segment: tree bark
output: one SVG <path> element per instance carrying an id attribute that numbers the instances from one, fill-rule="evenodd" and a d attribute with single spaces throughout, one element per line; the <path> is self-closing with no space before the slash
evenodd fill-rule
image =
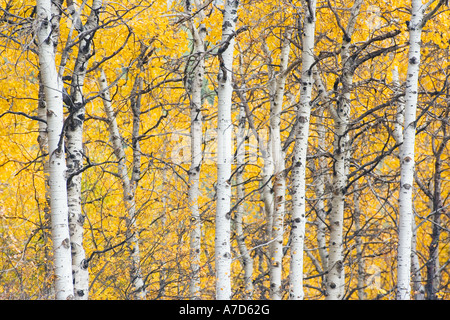
<path id="1" fill-rule="evenodd" d="M 239 0 L 226 0 L 223 19 L 222 30 L 222 39 L 218 54 L 220 62 L 220 68 L 218 76 L 218 125 L 217 174 L 217 201 L 215 227 L 215 258 L 216 280 L 216 299 L 221 300 L 227 300 L 231 299 L 231 285 L 230 281 L 231 263 L 230 232 L 230 224 L 231 214 L 230 210 L 231 194 L 231 164 L 232 160 L 231 145 L 231 135 L 232 131 L 231 110 L 233 88 L 232 83 L 233 54 L 235 42 L 235 33 L 237 17 L 237 12 L 239 4 Z"/>
<path id="2" fill-rule="evenodd" d="M 236 147 L 236 198 L 239 203 L 238 204 L 236 210 L 235 226 L 236 230 L 236 238 L 244 271 L 244 298 L 250 301 L 253 297 L 253 260 L 247 247 L 245 242 L 245 238 L 243 222 L 243 217 L 245 213 L 244 205 L 242 200 L 245 198 L 244 183 L 245 153 L 245 142 L 246 144 L 245 136 L 246 118 L 245 107 L 241 104 L 240 108 L 238 130 L 237 134 Z"/>
<path id="3" fill-rule="evenodd" d="M 308 146 L 309 130 L 311 110 L 311 96 L 313 81 L 312 70 L 312 66 L 315 60 L 314 55 L 315 23 L 316 0 L 307 1 L 304 15 L 302 35 L 302 70 L 300 84 L 301 89 L 299 106 L 297 112 L 297 118 L 298 124 L 295 137 L 294 156 L 292 174 L 292 191 L 291 246 L 290 251 L 291 255 L 290 270 L 290 285 L 289 298 L 292 300 L 303 300 L 304 296 L 303 283 L 303 264 L 306 212 L 306 158 Z"/>
<path id="4" fill-rule="evenodd" d="M 102 0 L 94 0 L 92 6 L 91 12 L 86 24 L 83 28 L 87 34 L 81 38 L 71 84 L 70 97 L 68 103 L 70 114 L 67 120 L 66 137 L 68 174 L 70 178 L 67 186 L 69 213 L 69 220 L 70 236 L 72 252 L 72 266 L 74 281 L 74 292 L 76 300 L 87 300 L 89 291 L 89 274 L 83 244 L 83 228 L 85 217 L 82 210 L 81 199 L 81 189 L 82 175 L 81 170 L 83 166 L 83 127 L 85 115 L 85 106 L 83 92 L 84 82 L 89 60 L 91 56 L 91 46 L 94 35 L 94 31 L 99 22 L 99 11 L 102 6 Z M 81 21 L 78 16 L 78 24 L 82 26 Z"/>
<path id="5" fill-rule="evenodd" d="M 55 282 L 56 300 L 73 299 L 72 265 L 68 219 L 68 211 L 66 181 L 66 164 L 64 156 L 65 152 L 63 136 L 63 127 L 64 119 L 63 110 L 62 81 L 58 76 L 55 61 L 54 43 L 52 37 L 52 12 L 50 0 L 38 0 L 36 8 L 36 22 L 38 26 L 38 39 L 39 65 L 47 110 L 47 126 L 49 150 L 49 180 L 50 196 L 52 237 L 54 256 Z"/>
<path id="6" fill-rule="evenodd" d="M 194 299 L 200 299 L 200 265 L 201 243 L 201 220 L 198 202 L 200 194 L 199 184 L 200 180 L 200 172 L 203 154 L 202 149 L 202 128 L 203 124 L 202 113 L 202 92 L 205 68 L 205 46 L 206 28 L 203 22 L 204 16 L 204 11 L 198 12 L 200 23 L 198 27 L 195 25 L 195 21 L 189 20 L 188 26 L 193 37 L 193 52 L 189 58 L 186 77 L 189 83 L 186 89 L 190 97 L 190 110 L 191 124 L 190 128 L 191 148 L 191 163 L 189 171 L 189 183 L 188 200 L 191 213 L 190 244 L 190 257 L 192 273 L 190 283 L 190 296 Z M 193 14 L 189 5 L 185 9 L 189 14 Z M 201 7 L 199 1 L 195 1 L 197 9 Z"/>
<path id="7" fill-rule="evenodd" d="M 409 42 L 408 67 L 406 81 L 405 104 L 403 134 L 403 144 L 401 148 L 401 172 L 399 202 L 399 234 L 397 266 L 397 300 L 409 300 L 411 291 L 410 283 L 411 261 L 411 250 L 413 215 L 412 192 L 415 166 L 414 153 L 416 122 L 417 98 L 419 68 L 421 56 L 421 38 L 423 18 L 422 3 L 420 0 L 412 0 L 412 11 L 411 20 L 409 23 Z"/>
<path id="8" fill-rule="evenodd" d="M 105 111 L 108 121 L 110 138 L 114 149 L 114 153 L 118 161 L 118 173 L 122 183 L 123 193 L 123 197 L 127 213 L 126 222 L 126 240 L 130 254 L 130 278 L 134 289 L 132 296 L 143 300 L 146 296 L 146 291 L 141 271 L 140 250 L 138 239 L 138 231 L 136 219 L 136 214 L 135 191 L 130 180 L 126 163 L 126 157 L 122 143 L 122 138 L 120 133 L 118 127 L 111 101 L 108 85 L 105 73 L 102 69 L 99 80 L 99 84 Z M 139 78 L 136 82 L 139 83 Z M 139 92 L 139 87 L 136 88 Z"/>
<path id="9" fill-rule="evenodd" d="M 334 149 L 333 156 L 334 160 L 333 171 L 331 210 L 329 217 L 330 230 L 329 253 L 327 284 L 326 288 L 327 292 L 327 300 L 340 300 L 344 298 L 344 288 L 345 282 L 344 263 L 342 254 L 343 246 L 343 233 L 344 211 L 346 192 L 348 165 L 348 127 L 350 118 L 351 94 L 354 68 L 352 59 L 350 59 L 350 46 L 357 19 L 363 0 L 356 0 L 352 7 L 350 16 L 345 33 L 341 50 L 341 60 L 343 65 L 341 79 L 342 88 L 338 98 L 334 120 L 335 139 L 333 145 Z"/>
<path id="10" fill-rule="evenodd" d="M 286 194 L 286 180 L 285 153 L 282 148 L 281 133 L 281 118 L 287 73 L 286 72 L 289 60 L 291 31 L 288 29 L 285 31 L 283 43 L 280 54 L 280 69 L 278 73 L 273 70 L 271 70 L 272 79 L 269 80 L 270 108 L 270 134 L 271 152 L 274 166 L 273 183 L 273 207 L 274 205 L 271 227 L 272 227 L 270 247 L 270 255 L 271 259 L 270 268 L 270 280 L 271 298 L 279 301 L 282 297 L 282 269 L 283 247 L 284 225 Z M 273 67 L 268 68 L 273 69 Z"/>

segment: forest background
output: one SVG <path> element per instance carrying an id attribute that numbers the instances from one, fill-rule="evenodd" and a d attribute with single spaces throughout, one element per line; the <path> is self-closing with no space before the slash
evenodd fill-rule
<path id="1" fill-rule="evenodd" d="M 450 77 L 449 44 L 450 13 L 446 1 L 361 0 L 203 1 L 148 0 L 131 1 L 38 1 L 0 0 L 0 299 L 354 299 L 450 299 L 449 147 Z M 52 102 L 51 82 L 60 87 Z"/>

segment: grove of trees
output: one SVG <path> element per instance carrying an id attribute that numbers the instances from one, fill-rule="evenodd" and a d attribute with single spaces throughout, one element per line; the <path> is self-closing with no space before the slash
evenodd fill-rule
<path id="1" fill-rule="evenodd" d="M 0 299 L 40 300 L 158 299 L 339 300 L 450 300 L 450 8 L 446 0 L 139 0 L 112 1 L 102 0 L 0 0 Z"/>

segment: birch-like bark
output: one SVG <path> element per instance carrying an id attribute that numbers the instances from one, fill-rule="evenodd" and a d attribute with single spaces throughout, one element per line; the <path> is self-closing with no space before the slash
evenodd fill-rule
<path id="1" fill-rule="evenodd" d="M 215 258 L 216 280 L 216 299 L 221 300 L 227 300 L 231 299 L 231 284 L 230 280 L 231 266 L 230 229 L 230 224 L 231 214 L 230 210 L 231 196 L 231 164 L 232 160 L 231 145 L 232 140 L 231 135 L 232 131 L 231 110 L 233 88 L 232 81 L 233 54 L 235 42 L 235 33 L 237 17 L 237 12 L 239 4 L 239 0 L 226 0 L 224 10 L 221 45 L 219 49 L 218 55 L 220 62 L 220 68 L 218 76 L 218 129 L 217 136 L 218 140 L 217 159 L 217 202 L 215 226 Z"/>
<path id="2" fill-rule="evenodd" d="M 419 70 L 421 55 L 421 36 L 423 25 L 423 9 L 421 0 L 412 0 L 412 8 L 411 19 L 409 23 L 409 42 L 408 67 L 406 81 L 405 104 L 403 134 L 403 143 L 401 149 L 401 169 L 399 203 L 399 218 L 398 229 L 399 235 L 397 265 L 397 300 L 409 300 L 411 291 L 410 283 L 411 265 L 411 248 L 412 234 L 413 212 L 412 195 L 415 164 L 414 150 L 416 125 L 417 95 Z"/>
<path id="3" fill-rule="evenodd" d="M 201 243 L 201 221 L 198 201 L 200 194 L 199 184 L 200 180 L 200 173 L 202 158 L 202 92 L 205 68 L 205 46 L 204 42 L 206 35 L 206 28 L 203 21 L 205 17 L 202 9 L 198 14 L 200 22 L 198 28 L 195 24 L 195 21 L 189 20 L 189 28 L 193 37 L 193 52 L 188 62 L 188 67 L 186 76 L 190 85 L 186 89 L 190 97 L 190 110 L 191 124 L 190 128 L 191 146 L 191 163 L 189 171 L 189 182 L 188 201 L 191 214 L 190 243 L 190 257 L 192 273 L 190 283 L 190 296 L 194 299 L 200 299 L 200 265 Z M 191 14 L 192 9 L 186 1 L 186 11 Z M 195 1 L 196 7 L 201 8 L 200 1 Z"/>
<path id="4" fill-rule="evenodd" d="M 40 153 L 42 157 L 42 163 L 45 186 L 43 209 L 39 209 L 44 215 L 44 222 L 46 227 L 50 226 L 51 220 L 50 216 L 51 212 L 50 194 L 49 185 L 49 173 L 48 150 L 47 116 L 47 110 L 44 92 L 44 87 L 42 83 L 41 76 L 39 76 L 39 86 L 38 109 L 38 118 L 45 121 L 39 121 L 39 130 L 38 141 Z M 47 262 L 44 267 L 44 279 L 50 279 L 51 275 L 51 270 L 50 266 Z M 50 262 L 51 260 L 50 253 L 47 246 L 43 246 L 44 254 L 46 261 Z M 45 295 L 50 294 L 51 288 L 45 280 L 42 289 Z M 45 231 L 43 233 L 43 240 L 45 244 L 48 244 L 49 238 L 49 233 Z"/>
<path id="5" fill-rule="evenodd" d="M 68 212 L 66 182 L 66 164 L 64 156 L 65 152 L 63 137 L 63 129 L 64 117 L 63 110 L 62 81 L 59 77 L 56 69 L 54 45 L 52 37 L 52 9 L 50 0 L 38 0 L 36 8 L 36 24 L 38 28 L 39 65 L 47 110 L 47 125 L 49 160 L 49 179 L 52 237 L 54 256 L 55 282 L 56 300 L 73 299 L 73 285 L 72 280 L 70 240 L 68 221 Z"/>
<path id="6" fill-rule="evenodd" d="M 289 282 L 290 280 L 289 297 L 292 300 L 301 300 L 304 298 L 303 281 L 303 262 L 306 214 L 306 159 L 308 144 L 311 109 L 311 95 L 313 82 L 312 67 L 314 60 L 315 19 L 316 4 L 316 0 L 308 0 L 304 9 L 304 14 L 302 36 L 302 70 L 300 84 L 301 89 L 299 106 L 297 110 L 297 118 L 298 124 L 295 137 L 294 153 L 292 175 L 292 191 L 291 246 L 290 250 L 291 254 L 290 271 Z"/>
<path id="7" fill-rule="evenodd" d="M 350 59 L 350 47 L 356 22 L 363 0 L 356 0 L 351 9 L 350 17 L 345 32 L 341 49 L 341 60 L 343 65 L 342 74 L 340 81 L 342 86 L 341 92 L 339 93 L 336 110 L 336 115 L 334 123 L 335 139 L 333 145 L 334 149 L 333 156 L 334 160 L 333 171 L 331 210 L 329 217 L 330 232 L 328 270 L 326 290 L 327 290 L 327 300 L 341 300 L 344 296 L 344 288 L 345 282 L 344 265 L 342 253 L 343 247 L 343 229 L 344 207 L 346 192 L 348 165 L 348 127 L 350 119 L 350 107 L 351 103 L 350 99 L 352 87 L 354 69 L 352 59 Z"/>
<path id="8" fill-rule="evenodd" d="M 236 148 L 236 197 L 238 202 L 241 202 L 237 205 L 235 223 L 236 233 L 236 238 L 244 271 L 244 285 L 245 291 L 244 295 L 245 299 L 250 300 L 253 298 L 253 260 L 250 255 L 250 253 L 245 243 L 245 236 L 243 228 L 243 217 L 245 213 L 242 200 L 245 196 L 244 185 L 245 152 L 245 138 L 246 116 L 245 107 L 241 104 L 240 108 L 238 129 L 236 143 L 237 144 Z"/>
<path id="9" fill-rule="evenodd" d="M 325 178 L 327 171 L 327 160 L 323 156 L 318 159 L 318 168 L 316 171 L 316 176 L 314 180 L 314 188 L 317 199 L 315 206 L 315 209 L 317 217 L 316 226 L 317 224 L 317 238 L 318 250 L 321 261 L 322 270 L 328 270 L 328 253 L 326 240 L 327 228 L 326 219 L 327 214 L 325 208 Z M 324 153 L 326 149 L 326 130 L 323 119 L 324 119 L 324 108 L 321 108 L 317 121 L 318 147 L 320 152 Z M 326 101 L 328 94 L 317 69 L 313 67 L 313 77 L 321 101 Z M 324 285 L 326 282 L 326 274 L 322 277 Z"/>
<path id="10" fill-rule="evenodd" d="M 416 248 L 417 244 L 416 238 L 417 238 L 416 226 L 413 219 L 411 226 L 412 230 L 411 245 L 411 271 L 413 279 L 413 287 L 415 294 L 414 293 L 415 300 L 424 300 L 424 294 L 425 290 L 422 284 L 421 270 L 419 259 Z M 399 97 L 399 99 L 396 103 L 396 120 L 394 123 L 393 136 L 395 140 L 399 146 L 399 153 L 398 157 L 400 158 L 403 141 L 402 126 L 403 126 L 404 116 L 405 103 L 403 97 Z M 396 96 L 400 95 L 401 89 L 399 79 L 398 68 L 395 66 L 392 72 L 393 79 L 392 83 L 394 90 Z"/>
<path id="11" fill-rule="evenodd" d="M 280 54 L 280 69 L 278 73 L 270 72 L 273 78 L 269 80 L 270 110 L 270 134 L 271 152 L 274 166 L 273 183 L 273 205 L 274 205 L 271 228 L 272 227 L 270 247 L 270 282 L 271 298 L 279 301 L 282 297 L 282 288 L 281 284 L 283 249 L 284 224 L 286 193 L 286 173 L 284 152 L 282 148 L 281 133 L 281 118 L 287 73 L 285 72 L 288 66 L 290 47 L 290 38 L 292 31 L 286 30 L 283 43 Z"/>
<path id="12" fill-rule="evenodd" d="M 146 296 L 146 292 L 140 266 L 140 250 L 138 240 L 138 233 L 136 219 L 136 211 L 135 196 L 132 184 L 129 177 L 126 162 L 126 155 L 123 147 L 121 134 L 120 134 L 112 105 L 106 75 L 102 69 L 98 80 L 103 101 L 104 109 L 108 119 L 110 139 L 114 149 L 114 153 L 118 161 L 118 173 L 122 183 L 123 193 L 123 197 L 127 213 L 126 222 L 126 238 L 127 244 L 130 254 L 130 262 L 131 266 L 130 275 L 132 285 L 134 289 L 133 296 L 143 300 Z"/>
<path id="13" fill-rule="evenodd" d="M 83 245 L 83 228 L 85 217 L 82 210 L 81 199 L 81 189 L 82 175 L 81 171 L 83 164 L 83 126 L 85 114 L 85 108 L 83 92 L 83 88 L 89 59 L 91 56 L 91 45 L 94 35 L 93 30 L 98 26 L 99 20 L 99 12 L 102 6 L 102 0 L 94 0 L 92 6 L 90 15 L 83 29 L 88 33 L 82 37 L 80 42 L 71 83 L 70 99 L 68 103 L 70 114 L 67 120 L 66 138 L 67 154 L 67 166 L 70 179 L 67 184 L 70 236 L 72 252 L 72 266 L 74 282 L 74 294 L 76 300 L 87 300 L 89 288 L 89 275 L 85 252 Z M 77 15 L 78 23 L 82 24 Z"/>

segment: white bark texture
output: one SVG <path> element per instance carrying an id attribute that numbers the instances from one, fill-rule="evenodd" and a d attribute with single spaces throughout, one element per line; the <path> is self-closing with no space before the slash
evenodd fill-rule
<path id="1" fill-rule="evenodd" d="M 42 158 L 43 173 L 45 184 L 45 190 L 43 208 L 39 210 L 44 213 L 44 222 L 47 228 L 51 223 L 50 213 L 51 213 L 50 207 L 51 207 L 50 199 L 49 178 L 48 146 L 47 121 L 47 110 L 44 92 L 44 87 L 41 78 L 39 81 L 38 118 L 45 121 L 39 121 L 39 132 L 38 141 L 40 153 L 43 157 Z M 47 263 L 44 268 L 45 275 L 43 276 L 48 280 L 51 276 L 51 271 Z M 44 255 L 47 261 L 51 261 L 50 253 L 48 247 L 44 246 Z M 50 237 L 48 232 L 43 232 L 43 239 L 45 244 L 49 242 Z M 44 283 L 43 291 L 47 294 L 50 294 L 51 288 L 48 284 Z"/>
<path id="2" fill-rule="evenodd" d="M 344 206 L 346 194 L 348 163 L 348 127 L 350 119 L 351 93 L 353 78 L 352 63 L 354 62 L 350 59 L 350 50 L 351 40 L 355 27 L 356 22 L 363 0 L 356 0 L 352 7 L 341 49 L 341 60 L 343 65 L 341 82 L 342 86 L 338 99 L 334 124 L 335 136 L 333 158 L 334 158 L 332 190 L 331 211 L 329 217 L 330 232 L 329 247 L 329 254 L 327 284 L 326 288 L 327 292 L 326 300 L 340 300 L 344 298 L 344 287 L 345 283 L 344 264 L 342 253 L 343 247 L 343 234 Z"/>
<path id="3" fill-rule="evenodd" d="M 308 144 L 311 107 L 311 95 L 313 82 L 312 71 L 312 66 L 315 60 L 314 55 L 315 21 L 316 0 L 310 0 L 305 9 L 302 34 L 302 65 L 300 102 L 297 112 L 297 128 L 295 138 L 294 155 L 292 173 L 292 191 L 291 246 L 290 250 L 291 254 L 289 282 L 290 280 L 289 295 L 289 299 L 294 300 L 301 300 L 304 298 L 303 283 L 303 262 L 306 213 L 305 214 L 306 202 L 306 159 Z"/>
<path id="4" fill-rule="evenodd" d="M 56 299 L 60 300 L 73 299 L 73 287 L 72 278 L 70 240 L 68 221 L 68 212 L 66 182 L 66 164 L 64 156 L 64 143 L 62 135 L 64 118 L 63 111 L 62 81 L 58 76 L 55 62 L 54 43 L 51 36 L 52 31 L 51 20 L 52 22 L 51 5 L 51 0 L 38 0 L 36 8 L 36 23 L 38 27 L 39 65 L 44 92 L 47 110 L 47 126 L 49 150 L 49 180 L 50 194 L 52 238 L 54 255 L 55 283 Z"/>
<path id="5" fill-rule="evenodd" d="M 91 56 L 91 45 L 94 34 L 93 30 L 98 26 L 99 12 L 102 6 L 102 0 L 94 0 L 92 6 L 90 15 L 84 28 L 87 33 L 80 41 L 78 52 L 71 83 L 70 100 L 68 105 L 71 113 L 67 120 L 68 124 L 66 130 L 67 162 L 68 174 L 71 178 L 67 186 L 69 214 L 69 223 L 72 254 L 72 266 L 74 282 L 74 295 L 76 300 L 87 300 L 89 288 L 89 274 L 83 244 L 83 228 L 85 217 L 82 210 L 81 199 L 81 189 L 82 175 L 81 171 L 83 164 L 83 127 L 85 112 L 83 89 L 89 59 Z M 82 26 L 78 16 L 78 23 Z"/>
<path id="6" fill-rule="evenodd" d="M 326 218 L 327 214 L 325 208 L 325 179 L 327 172 L 327 160 L 322 155 L 318 160 L 318 165 L 314 182 L 314 188 L 317 199 L 315 206 L 315 209 L 317 217 L 316 221 L 317 231 L 317 240 L 318 248 L 322 269 L 324 271 L 328 270 L 328 253 L 326 239 L 327 229 Z M 318 144 L 319 152 L 326 152 L 326 130 L 323 119 L 324 119 L 324 109 L 322 106 L 317 120 Z M 321 77 L 316 68 L 313 68 L 313 76 L 319 95 L 321 101 L 326 101 L 328 94 L 323 84 Z M 326 274 L 322 278 L 325 284 L 326 282 Z"/>
<path id="7" fill-rule="evenodd" d="M 283 43 L 280 54 L 280 68 L 279 73 L 275 73 L 272 69 L 270 73 L 273 77 L 269 82 L 270 106 L 270 134 L 271 152 L 274 166 L 273 191 L 273 206 L 272 227 L 270 247 L 270 256 L 271 260 L 270 267 L 270 286 L 271 298 L 279 301 L 282 297 L 282 269 L 283 247 L 284 224 L 286 193 L 286 173 L 284 152 L 282 148 L 281 133 L 281 118 L 286 80 L 286 71 L 289 59 L 291 30 L 286 30 Z"/>
<path id="8" fill-rule="evenodd" d="M 123 193 L 123 197 L 127 214 L 126 220 L 127 222 L 127 230 L 126 234 L 128 247 L 130 252 L 130 263 L 131 265 L 130 276 L 134 291 L 132 295 L 140 299 L 145 299 L 146 292 L 141 272 L 140 259 L 140 252 L 137 233 L 136 212 L 135 196 L 128 173 L 126 162 L 126 155 L 122 143 L 122 138 L 118 128 L 117 122 L 111 102 L 110 94 L 108 88 L 108 84 L 105 73 L 102 69 L 98 80 L 103 100 L 105 112 L 108 118 L 110 139 L 114 149 L 114 153 L 118 161 L 118 173 L 122 183 Z"/>
<path id="9" fill-rule="evenodd" d="M 218 140 L 217 159 L 217 202 L 215 226 L 215 258 L 216 280 L 216 299 L 221 300 L 227 300 L 231 299 L 231 290 L 230 275 L 231 269 L 230 227 L 231 211 L 230 213 L 231 191 L 231 164 L 232 160 L 231 143 L 232 124 L 231 117 L 232 93 L 233 93 L 232 80 L 233 54 L 235 42 L 235 33 L 237 17 L 237 12 L 239 4 L 239 0 L 227 0 L 225 4 L 222 28 L 222 33 L 221 46 L 218 54 L 220 62 L 220 69 L 218 77 L 218 131 L 217 136 Z"/>
<path id="10" fill-rule="evenodd" d="M 191 213 L 190 244 L 190 257 L 192 273 L 190 284 L 190 296 L 194 299 L 200 299 L 200 265 L 201 243 L 201 221 L 198 201 L 200 194 L 199 184 L 200 180 L 200 173 L 202 158 L 202 91 L 205 68 L 205 46 L 204 41 L 206 34 L 206 27 L 202 22 L 198 27 L 194 25 L 195 22 L 190 20 L 189 27 L 193 36 L 193 45 L 194 49 L 189 62 L 190 68 L 189 72 L 186 76 L 191 82 L 188 92 L 190 96 L 190 109 L 191 125 L 190 129 L 191 143 L 191 163 L 189 171 L 189 183 L 188 200 Z M 202 10 L 199 14 L 201 21 L 205 17 Z"/>
<path id="11" fill-rule="evenodd" d="M 245 108 L 242 104 L 240 108 L 238 130 L 236 144 L 236 167 L 236 198 L 239 203 L 237 204 L 235 221 L 236 231 L 236 235 L 239 251 L 241 255 L 240 259 L 244 270 L 244 286 L 245 290 L 244 295 L 245 299 L 251 300 L 253 297 L 253 260 L 247 247 L 245 242 L 245 238 L 243 222 L 243 217 L 245 213 L 243 202 L 245 196 L 244 185 L 245 152 L 245 139 L 246 133 L 245 129 L 246 125 L 246 117 Z"/>
<path id="12" fill-rule="evenodd" d="M 417 99 L 419 68 L 421 56 L 420 52 L 421 48 L 421 38 L 423 18 L 422 3 L 420 0 L 412 0 L 412 8 L 411 19 L 409 25 L 409 42 L 408 67 L 406 79 L 405 105 L 403 133 L 403 144 L 401 148 L 401 169 L 399 203 L 399 222 L 398 226 L 399 238 L 398 246 L 397 295 L 397 300 L 409 300 L 411 291 L 410 281 L 411 269 L 411 250 L 413 213 L 412 196 L 415 165 L 414 147 L 415 143 L 416 121 Z"/>
<path id="13" fill-rule="evenodd" d="M 200 213 L 198 205 L 198 199 L 200 195 L 199 185 L 200 181 L 200 170 L 202 158 L 202 114 L 201 110 L 202 106 L 202 89 L 204 74 L 204 46 L 203 42 L 204 36 L 199 35 L 199 39 L 195 40 L 195 58 L 194 62 L 195 66 L 192 72 L 195 77 L 192 84 L 191 107 L 191 166 L 189 170 L 189 206 L 191 210 L 191 252 L 192 277 L 190 291 L 191 297 L 200 298 L 200 255 L 201 233 L 201 226 Z"/>

